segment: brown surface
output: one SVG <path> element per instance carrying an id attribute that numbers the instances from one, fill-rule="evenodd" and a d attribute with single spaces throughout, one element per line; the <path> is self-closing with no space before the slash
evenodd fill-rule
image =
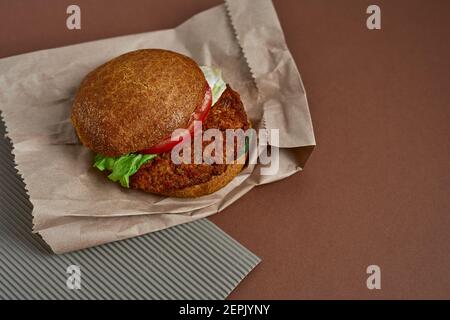
<path id="1" fill-rule="evenodd" d="M 257 188 L 213 219 L 219 226 L 261 257 L 263 261 L 231 295 L 230 299 L 247 298 L 450 298 L 450 177 L 449 173 L 450 153 L 449 143 L 450 103 L 449 77 L 450 63 L 450 25 L 448 21 L 449 1 L 375 1 L 382 9 L 382 31 L 368 31 L 365 26 L 365 10 L 370 1 L 296 1 L 278 0 L 275 4 L 285 31 L 288 44 L 299 66 L 308 94 L 318 145 L 311 157 L 304 172 L 277 183 Z M 23 2 L 2 0 L 0 4 L 0 57 L 23 52 L 111 36 L 173 27 L 195 13 L 219 3 L 219 1 L 194 1 L 156 0 L 128 1 L 126 6 L 120 1 L 76 1 L 82 8 L 82 31 L 68 31 L 65 27 L 65 8 L 73 1 L 27 1 L 26 7 Z M 365 268 L 371 264 L 379 264 L 382 270 L 382 291 L 369 291 L 365 286 Z"/>

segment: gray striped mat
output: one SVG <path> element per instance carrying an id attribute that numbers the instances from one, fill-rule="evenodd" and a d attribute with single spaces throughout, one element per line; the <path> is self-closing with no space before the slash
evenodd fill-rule
<path id="1" fill-rule="evenodd" d="M 206 219 L 200 220 L 143 236 L 61 255 L 52 254 L 47 246 L 39 236 L 31 233 L 32 224 L 31 215 L 32 206 L 26 195 L 23 183 L 16 171 L 9 141 L 6 137 L 4 125 L 0 119 L 0 299 L 224 299 L 238 284 L 261 260 Z M 66 272 L 69 265 L 77 265 L 80 269 L 81 288 L 77 290 L 69 290 L 65 282 L 69 276 Z"/>

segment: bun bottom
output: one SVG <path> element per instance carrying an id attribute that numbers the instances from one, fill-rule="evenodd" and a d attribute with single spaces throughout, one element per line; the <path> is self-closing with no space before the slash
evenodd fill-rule
<path id="1" fill-rule="evenodd" d="M 212 177 L 209 181 L 181 189 L 168 192 L 158 193 L 165 196 L 181 198 L 190 198 L 204 196 L 215 192 L 222 188 L 232 181 L 234 177 L 235 177 L 241 172 L 245 165 L 245 163 L 240 164 L 239 162 L 246 159 L 247 153 L 239 158 L 236 164 L 231 164 L 227 165 L 227 169 L 220 175 Z"/>

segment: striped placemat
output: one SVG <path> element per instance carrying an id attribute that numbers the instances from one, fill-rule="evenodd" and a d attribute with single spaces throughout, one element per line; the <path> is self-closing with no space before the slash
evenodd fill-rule
<path id="1" fill-rule="evenodd" d="M 0 292 L 0 299 L 224 299 L 255 266 L 259 263 L 260 259 L 226 234 L 211 222 L 205 219 L 177 226 L 147 235 L 61 255 L 53 254 L 39 236 L 32 233 L 32 206 L 25 192 L 25 186 L 15 168 L 10 142 L 7 138 L 3 121 L 0 121 Z M 79 277 L 75 274 L 73 270 L 79 270 Z M 69 265 L 74 267 L 68 274 Z"/>

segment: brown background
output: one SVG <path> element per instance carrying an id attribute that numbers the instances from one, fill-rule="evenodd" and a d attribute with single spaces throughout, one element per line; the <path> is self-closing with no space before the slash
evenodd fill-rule
<path id="1" fill-rule="evenodd" d="M 292 53 L 299 66 L 307 92 L 318 145 L 310 158 L 305 171 L 280 182 L 255 189 L 230 207 L 211 219 L 232 236 L 261 257 L 263 261 L 231 295 L 231 299 L 285 298 L 290 299 L 327 298 L 450 298 L 450 75 L 450 42 L 449 1 L 345 1 L 309 0 L 295 1 L 274 1 Z M 84 0 L 24 1 L 0 0 L 0 57 L 107 37 L 174 27 L 194 14 L 217 4 L 222 1 L 196 0 L 187 1 L 163 0 L 154 1 Z M 82 30 L 70 31 L 65 28 L 66 7 L 74 2 L 82 8 Z M 369 31 L 365 26 L 367 5 L 377 3 L 382 9 L 382 31 Z M 382 270 L 382 290 L 369 291 L 366 287 L 366 266 L 378 264 Z"/>

